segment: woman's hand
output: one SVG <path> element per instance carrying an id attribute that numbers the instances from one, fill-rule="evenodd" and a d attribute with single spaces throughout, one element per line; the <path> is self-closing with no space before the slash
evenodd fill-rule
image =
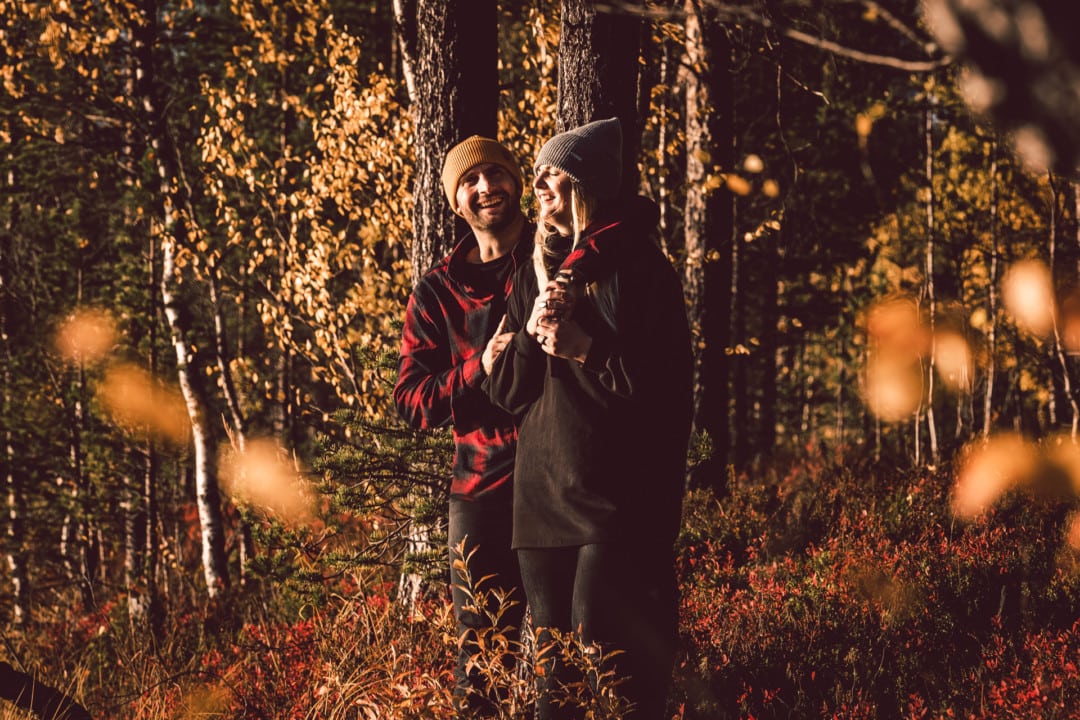
<path id="1" fill-rule="evenodd" d="M 537 339 L 538 323 L 542 320 L 550 321 L 557 318 L 568 318 L 572 313 L 574 297 L 569 294 L 564 286 L 556 281 L 551 281 L 540 292 L 534 301 L 534 306 L 526 325 L 526 332 L 532 337 Z"/>
<path id="2" fill-rule="evenodd" d="M 584 363 L 592 343 L 592 339 L 575 320 L 556 317 L 538 319 L 537 328 L 537 340 L 544 351 L 550 355 L 578 361 Z"/>

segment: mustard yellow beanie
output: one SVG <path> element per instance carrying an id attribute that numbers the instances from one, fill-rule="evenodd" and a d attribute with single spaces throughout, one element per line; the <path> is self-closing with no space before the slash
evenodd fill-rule
<path id="1" fill-rule="evenodd" d="M 447 199 L 453 211 L 460 215 L 456 199 L 457 184 L 462 175 L 472 167 L 480 163 L 490 163 L 497 164 L 505 168 L 516 182 L 519 195 L 523 190 L 523 178 L 520 167 L 514 157 L 505 147 L 495 140 L 477 135 L 474 135 L 452 147 L 445 159 L 441 177 Z"/>

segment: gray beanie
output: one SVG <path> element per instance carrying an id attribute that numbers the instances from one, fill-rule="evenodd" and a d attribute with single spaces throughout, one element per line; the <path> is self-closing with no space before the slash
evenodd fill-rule
<path id="1" fill-rule="evenodd" d="M 622 159 L 622 134 L 620 120 L 616 117 L 595 121 L 555 135 L 544 144 L 536 157 L 535 166 L 550 165 L 564 172 L 600 199 L 609 199 L 617 195 L 621 181 Z"/>

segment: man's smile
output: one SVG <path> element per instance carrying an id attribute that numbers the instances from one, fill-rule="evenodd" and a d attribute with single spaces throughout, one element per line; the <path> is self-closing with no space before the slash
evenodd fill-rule
<path id="1" fill-rule="evenodd" d="M 499 195 L 497 196 L 491 196 L 477 201 L 477 210 L 489 210 L 502 207 L 506 201 L 505 195 Z"/>

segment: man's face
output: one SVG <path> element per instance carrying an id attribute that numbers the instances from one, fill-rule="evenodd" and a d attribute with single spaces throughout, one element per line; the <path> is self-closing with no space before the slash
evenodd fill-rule
<path id="1" fill-rule="evenodd" d="M 516 182 L 508 170 L 499 164 L 491 163 L 480 163 L 468 169 L 458 181 L 456 199 L 460 213 L 473 229 L 490 231 L 502 229 L 510 224 L 520 212 L 520 199 Z"/>

